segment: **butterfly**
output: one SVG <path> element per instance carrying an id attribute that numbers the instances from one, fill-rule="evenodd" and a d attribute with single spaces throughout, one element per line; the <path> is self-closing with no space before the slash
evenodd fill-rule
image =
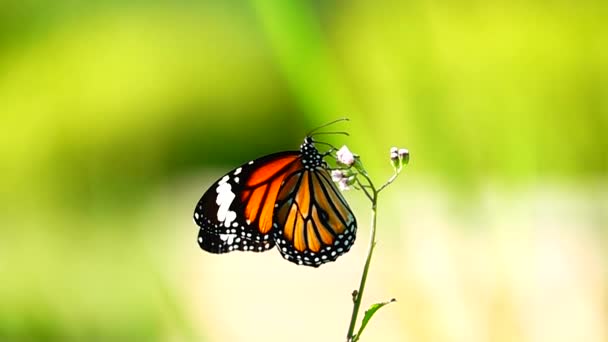
<path id="1" fill-rule="evenodd" d="M 213 184 L 200 199 L 194 211 L 194 222 L 199 226 L 198 243 L 203 250 L 216 254 L 241 251 L 263 252 L 277 247 L 284 259 L 297 264 L 315 267 L 335 260 L 341 255 L 349 251 L 355 240 L 357 227 L 355 216 L 331 177 L 327 164 L 316 147 L 310 132 L 298 151 L 287 151 L 271 154 L 251 161 L 229 172 Z"/>

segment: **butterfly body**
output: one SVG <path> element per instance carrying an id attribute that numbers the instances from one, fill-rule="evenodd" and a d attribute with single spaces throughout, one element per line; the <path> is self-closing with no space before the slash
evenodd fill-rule
<path id="1" fill-rule="evenodd" d="M 345 199 L 332 181 L 325 161 L 314 145 L 311 138 L 307 137 L 299 150 L 275 153 L 249 162 L 229 172 L 209 188 L 198 202 L 194 212 L 194 221 L 199 227 L 198 243 L 202 249 L 212 253 L 227 253 L 235 250 L 261 252 L 271 249 L 276 245 L 284 258 L 297 264 L 317 267 L 324 263 L 335 260 L 350 249 L 356 237 L 356 220 Z"/>

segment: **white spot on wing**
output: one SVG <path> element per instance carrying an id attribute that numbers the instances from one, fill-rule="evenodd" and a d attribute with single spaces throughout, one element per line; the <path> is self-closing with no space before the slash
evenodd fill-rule
<path id="1" fill-rule="evenodd" d="M 217 194 L 216 202 L 219 206 L 217 216 L 218 221 L 223 222 L 225 227 L 230 227 L 231 223 L 236 219 L 236 212 L 229 210 L 231 205 L 233 201 L 236 196 L 231 190 L 231 186 L 228 182 L 230 176 L 224 176 L 220 181 L 216 190 Z"/>
<path id="2" fill-rule="evenodd" d="M 225 242 L 225 243 L 229 245 L 233 244 L 234 240 L 236 236 L 237 235 L 231 234 L 220 234 L 219 236 L 221 240 Z"/>
<path id="3" fill-rule="evenodd" d="M 225 228 L 226 227 L 230 227 L 230 223 L 236 219 L 236 212 L 232 211 L 228 211 L 227 216 L 226 214 L 226 219 L 224 223 Z"/>
<path id="4" fill-rule="evenodd" d="M 235 176 L 239 174 L 240 174 L 240 173 L 242 170 L 242 168 L 240 167 L 236 169 L 234 173 Z"/>

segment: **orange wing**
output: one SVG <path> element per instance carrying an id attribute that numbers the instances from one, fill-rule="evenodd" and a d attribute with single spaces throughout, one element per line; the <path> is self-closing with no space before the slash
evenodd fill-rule
<path id="1" fill-rule="evenodd" d="M 271 234 L 275 204 L 281 185 L 286 175 L 301 167 L 301 154 L 297 151 L 288 151 L 273 154 L 257 159 L 231 171 L 213 184 L 205 193 L 199 201 L 194 213 L 194 220 L 200 228 L 198 241 L 201 248 L 213 253 L 226 253 L 235 250 L 262 252 L 274 247 L 274 242 L 271 238 Z"/>
<path id="2" fill-rule="evenodd" d="M 293 155 L 289 155 L 279 159 L 274 160 L 255 169 L 245 182 L 244 188 L 241 194 L 241 200 L 244 206 L 244 216 L 248 224 L 253 224 L 261 234 L 267 234 L 272 228 L 273 213 L 276 199 L 283 180 L 288 173 L 301 166 L 298 157 Z"/>
<path id="3" fill-rule="evenodd" d="M 326 262 L 333 261 L 339 256 L 349 250 L 355 238 L 356 232 L 356 220 L 345 199 L 332 181 L 328 171 L 323 168 L 319 167 L 313 170 L 306 170 L 302 169 L 288 175 L 276 199 L 277 209 L 275 213 L 274 235 L 275 241 L 284 258 L 299 264 L 304 264 L 316 267 Z"/>

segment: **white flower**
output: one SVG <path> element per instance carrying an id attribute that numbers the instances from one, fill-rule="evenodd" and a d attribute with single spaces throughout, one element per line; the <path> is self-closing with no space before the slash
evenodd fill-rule
<path id="1" fill-rule="evenodd" d="M 344 172 L 341 170 L 332 170 L 331 173 L 332 180 L 335 182 L 337 182 L 341 181 L 344 177 Z"/>
<path id="2" fill-rule="evenodd" d="M 348 178 L 343 178 L 339 180 L 338 185 L 339 189 L 342 191 L 350 190 L 350 182 Z"/>
<path id="3" fill-rule="evenodd" d="M 353 165 L 355 160 L 355 156 L 353 154 L 348 148 L 345 144 L 340 150 L 338 150 L 336 154 L 338 162 L 342 164 L 347 166 L 351 166 Z"/>

